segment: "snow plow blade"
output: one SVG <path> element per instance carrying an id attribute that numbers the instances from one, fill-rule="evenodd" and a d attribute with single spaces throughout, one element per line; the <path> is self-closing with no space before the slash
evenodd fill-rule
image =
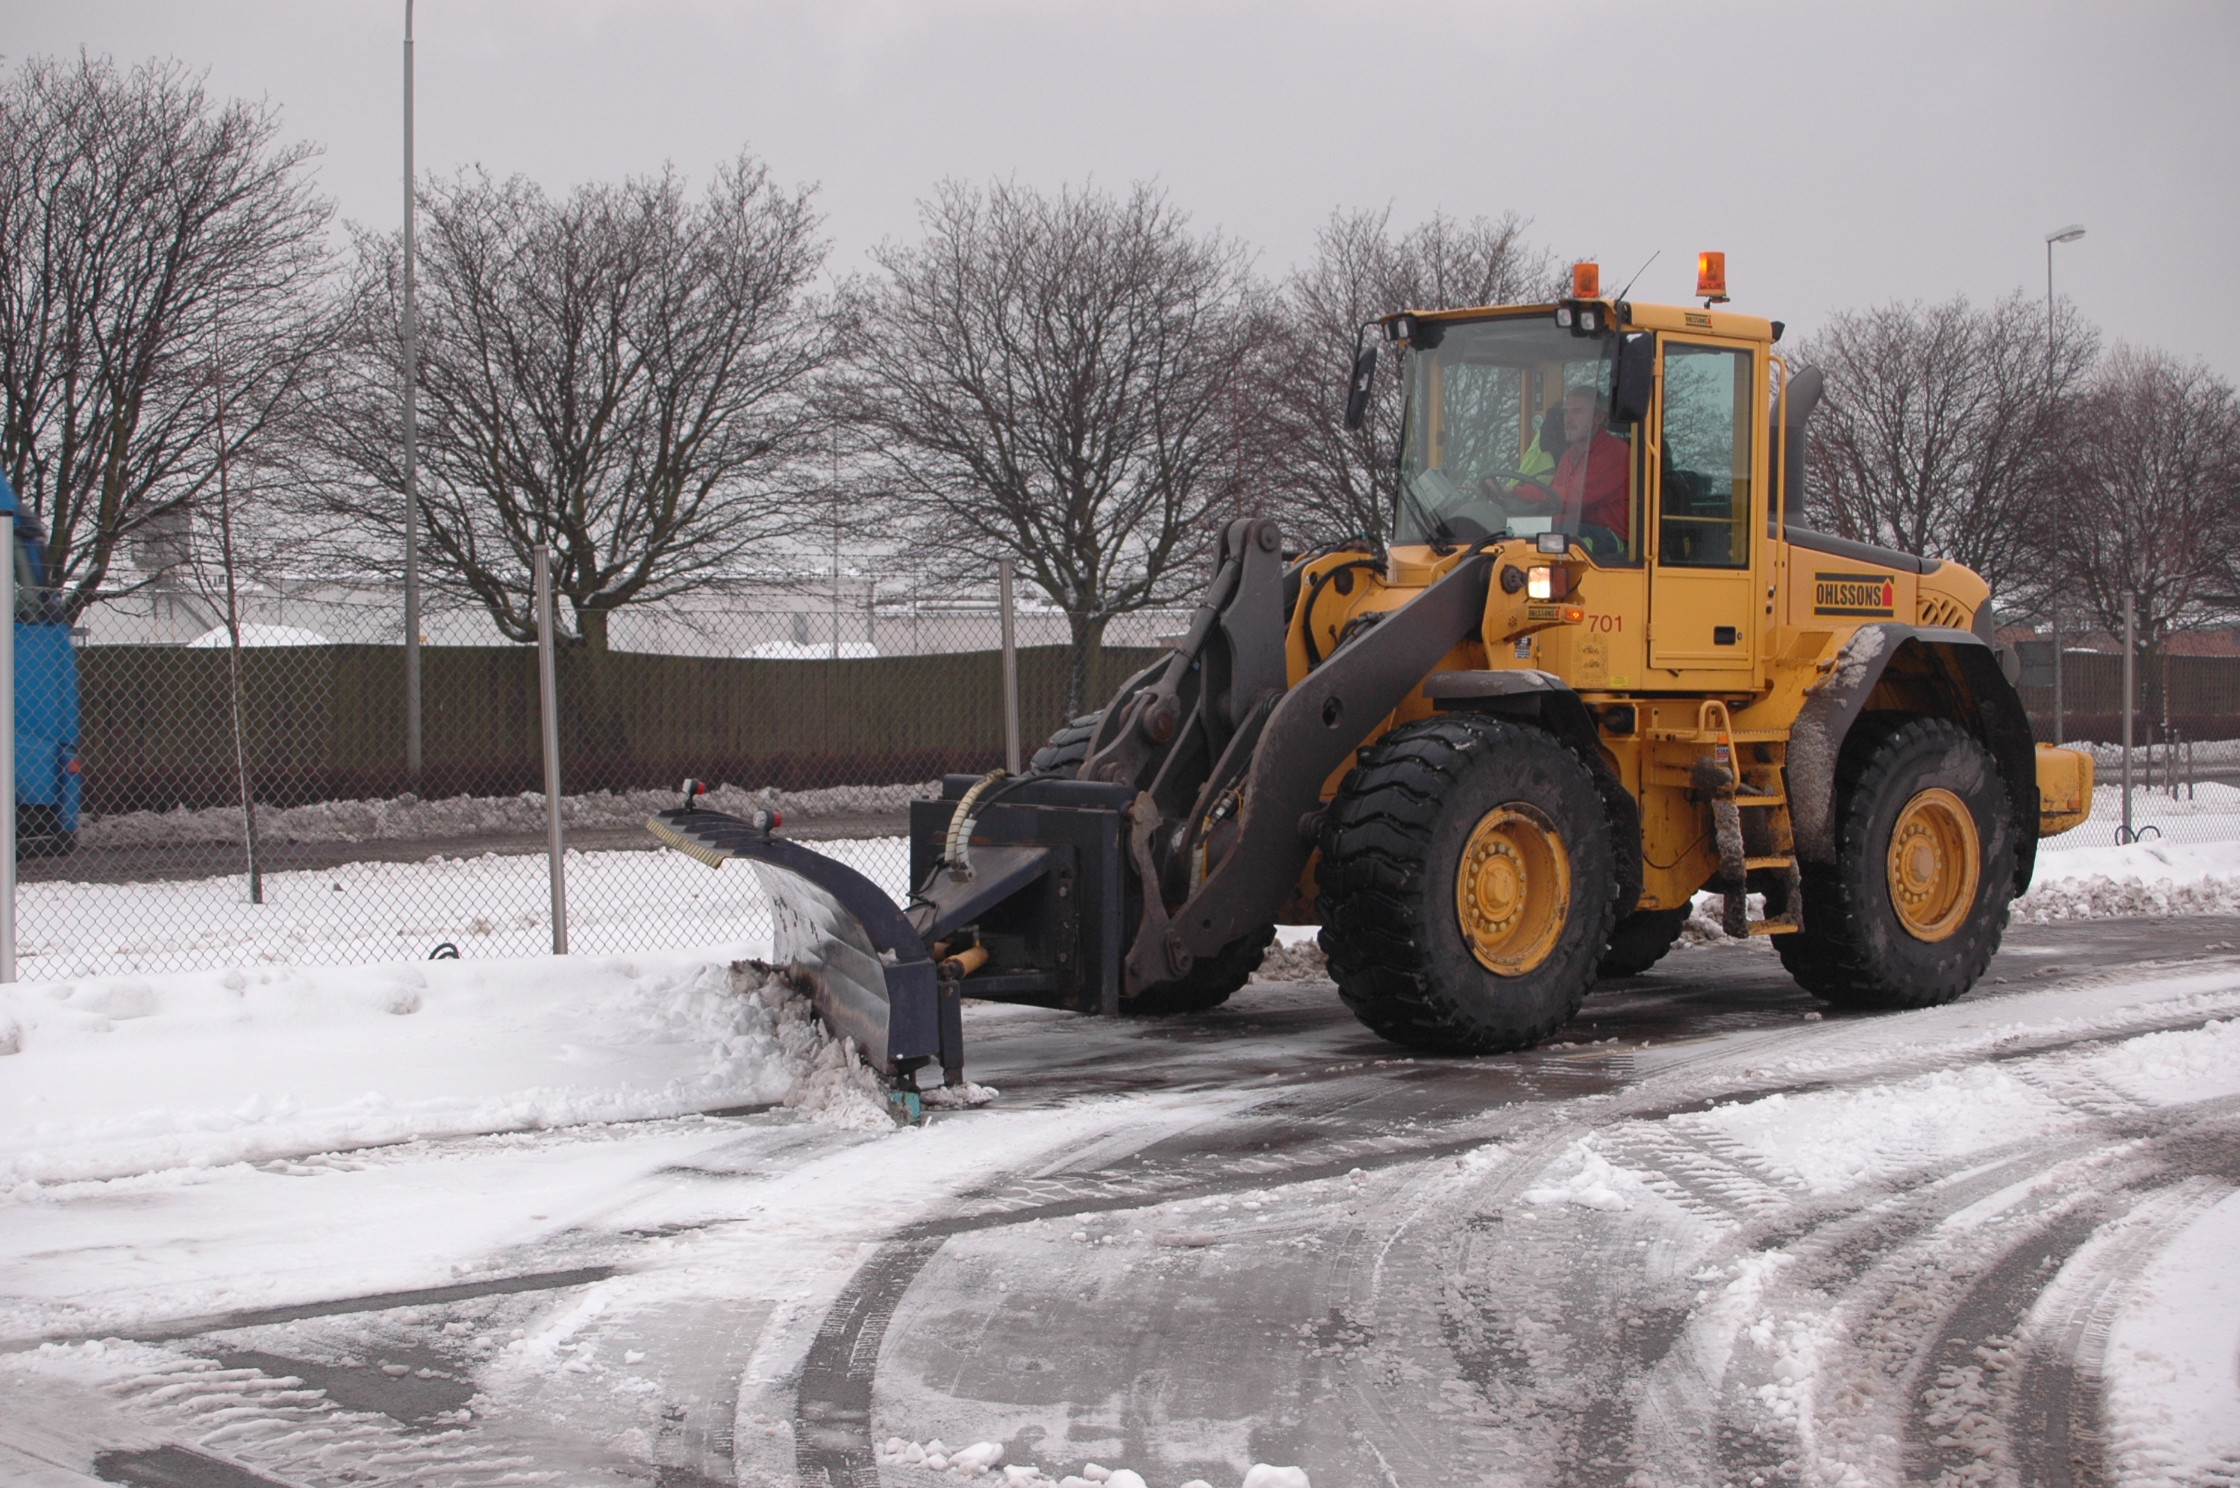
<path id="1" fill-rule="evenodd" d="M 666 844 L 716 869 L 729 858 L 750 862 L 773 906 L 773 960 L 808 992 L 821 1019 L 837 1033 L 851 1038 L 869 1063 L 891 1078 L 901 1078 L 933 1059 L 961 1069 L 961 1030 L 955 993 L 944 1001 L 936 965 L 921 935 L 883 889 L 851 867 L 727 813 L 682 808 L 663 811 L 648 821 L 649 831 Z"/>
<path id="2" fill-rule="evenodd" d="M 962 1082 L 962 996 L 1113 1014 L 1120 1009 L 1128 809 L 1135 792 L 1123 786 L 1050 778 L 1017 778 L 949 775 L 938 799 L 912 801 L 909 881 L 917 886 L 906 911 L 861 872 L 801 844 L 772 835 L 769 824 L 690 806 L 663 811 L 647 823 L 662 842 L 716 868 L 733 857 L 751 863 L 773 907 L 773 961 L 810 996 L 826 1026 L 853 1039 L 868 1062 L 907 1091 L 915 1088 L 917 1070 L 938 1059 L 946 1085 Z"/>

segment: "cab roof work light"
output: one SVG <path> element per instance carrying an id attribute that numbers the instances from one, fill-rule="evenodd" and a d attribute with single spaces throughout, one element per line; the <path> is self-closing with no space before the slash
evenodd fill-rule
<path id="1" fill-rule="evenodd" d="M 1705 298 L 1706 306 L 1728 302 L 1725 259 L 1724 252 L 1706 251 L 1698 254 L 1698 270 L 1696 294 Z"/>

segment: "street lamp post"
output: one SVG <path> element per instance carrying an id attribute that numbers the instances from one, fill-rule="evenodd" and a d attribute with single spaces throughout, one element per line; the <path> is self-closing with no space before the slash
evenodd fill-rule
<path id="1" fill-rule="evenodd" d="M 403 271 L 402 378 L 404 447 L 402 469 L 404 492 L 405 724 L 407 773 L 415 791 L 420 790 L 423 761 L 419 547 L 419 515 L 417 499 L 417 360 L 414 125 L 412 0 L 406 0 L 403 60 Z"/>
<path id="2" fill-rule="evenodd" d="M 2056 309 L 2053 280 L 2053 249 L 2056 244 L 2073 242 L 2086 234 L 2082 224 L 2073 224 L 2046 235 L 2047 295 L 2048 327 L 2047 363 L 2050 397 L 2051 375 L 2055 367 Z M 2052 612 L 2053 652 L 2053 743 L 2061 744 L 2064 734 L 2063 657 L 2064 639 L 2062 634 L 2060 593 L 2057 583 Z"/>

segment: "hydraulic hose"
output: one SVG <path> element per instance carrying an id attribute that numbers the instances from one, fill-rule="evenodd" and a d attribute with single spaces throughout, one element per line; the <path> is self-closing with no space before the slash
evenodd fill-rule
<path id="1" fill-rule="evenodd" d="M 953 813 L 944 849 L 944 859 L 954 877 L 960 881 L 972 877 L 969 859 L 969 839 L 979 806 L 985 793 L 1010 777 L 1005 769 L 997 769 L 987 774 L 967 789 Z"/>

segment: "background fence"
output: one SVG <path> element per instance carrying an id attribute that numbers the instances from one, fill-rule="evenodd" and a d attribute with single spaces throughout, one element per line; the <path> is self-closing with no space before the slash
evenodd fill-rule
<path id="1" fill-rule="evenodd" d="M 419 958 L 446 946 L 467 957 L 538 954 L 552 944 L 535 647 L 497 643 L 473 615 L 432 616 L 422 654 L 424 762 L 416 777 L 405 769 L 402 619 L 391 606 L 297 594 L 252 612 L 237 652 L 205 609 L 165 618 L 151 601 L 125 616 L 94 614 L 75 639 L 19 626 L 19 770 L 26 832 L 18 907 L 20 976 Z M 711 604 L 629 617 L 607 653 L 563 650 L 556 659 L 571 950 L 599 954 L 760 941 L 769 923 L 750 869 L 715 871 L 655 846 L 642 824 L 688 774 L 717 783 L 720 809 L 777 806 L 793 835 L 821 842 L 899 896 L 906 891 L 906 803 L 940 773 L 988 771 L 1005 758 L 998 618 L 991 607 L 896 606 L 834 589 L 808 608 Z M 2240 658 L 2181 657 L 2142 664 L 2134 827 L 2170 842 L 2240 840 Z M 1021 736 L 1028 752 L 1063 720 L 1068 659 L 1061 616 L 1021 616 Z M 2119 724 L 2120 657 L 2072 652 L 2065 678 L 2068 737 L 2113 737 Z M 1187 621 L 1163 612 L 1127 618 L 1109 631 L 1086 688 L 1094 707 Z M 2116 750 L 2102 748 L 2099 812 L 2049 849 L 2111 845 L 2119 815 Z M 2025 698 L 2049 730 L 2051 689 L 2026 673 Z M 2157 746 L 2164 696 L 2185 747 Z"/>
<path id="2" fill-rule="evenodd" d="M 19 688 L 75 693 L 75 751 L 45 751 L 57 830 L 26 837 L 19 895 L 19 974 L 26 978 L 232 965 L 416 958 L 447 947 L 464 956 L 535 954 L 551 946 L 536 648 L 502 643 L 422 645 L 423 761 L 417 776 L 406 769 L 402 619 L 382 606 L 332 604 L 310 615 L 299 598 L 286 625 L 266 613 L 243 625 L 244 646 L 188 617 L 185 641 L 152 638 L 150 612 L 83 626 L 65 666 L 21 670 Z M 618 952 L 760 940 L 769 928 L 750 869 L 717 872 L 656 846 L 642 824 L 691 775 L 716 784 L 719 808 L 776 805 L 792 835 L 821 840 L 898 894 L 905 889 L 907 800 L 944 772 L 994 769 L 1006 756 L 999 617 L 991 610 L 722 609 L 704 606 L 616 628 L 620 642 L 657 649 L 561 650 L 556 659 L 570 950 Z M 1061 616 L 1027 613 L 1017 654 L 1022 740 L 1028 753 L 1064 720 L 1069 660 Z M 1158 611 L 1115 621 L 1091 666 L 1086 693 L 1100 702 L 1187 619 Z M 471 641 L 485 638 L 454 615 L 427 629 Z M 40 749 L 24 760 L 26 802 L 40 790 Z"/>
<path id="3" fill-rule="evenodd" d="M 2141 743 L 2172 733 L 2196 741 L 2240 738 L 2240 656 L 2164 656 L 2142 651 L 2136 663 L 2134 737 Z M 2119 741 L 2122 728 L 2122 656 L 2117 654 L 2070 649 L 2063 654 L 2062 733 L 2065 740 Z M 2021 693 L 2043 739 L 2053 738 L 2053 699 L 2051 642 L 2026 642 L 2020 647 L 2024 665 Z"/>

